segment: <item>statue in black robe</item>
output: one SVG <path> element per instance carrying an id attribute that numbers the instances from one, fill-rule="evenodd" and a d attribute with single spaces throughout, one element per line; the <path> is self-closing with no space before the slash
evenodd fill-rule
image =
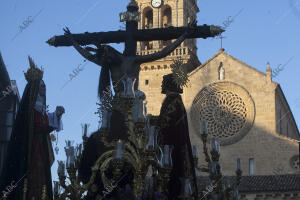
<path id="1" fill-rule="evenodd" d="M 64 108 L 59 105 L 54 113 L 47 113 L 46 106 L 46 88 L 44 82 L 42 81 L 43 71 L 37 68 L 29 56 L 30 68 L 25 75 L 26 79 L 28 82 L 25 88 L 13 128 L 12 133 L 11 141 L 8 148 L 8 154 L 3 172 L 0 177 L 4 182 L 0 188 L 2 193 L 10 200 L 20 200 L 24 199 L 29 200 L 36 199 L 41 199 L 43 189 L 46 193 L 47 199 L 53 199 L 52 193 L 51 166 L 54 160 L 54 156 L 51 144 L 49 133 L 54 130 L 58 131 L 62 129 L 60 118 L 64 112 Z"/>
<path id="2" fill-rule="evenodd" d="M 194 194 L 195 199 L 197 199 L 198 192 L 197 191 L 197 185 L 196 181 L 195 168 L 193 160 L 191 144 L 189 136 L 187 116 L 186 115 L 186 111 L 180 94 L 183 92 L 182 88 L 175 83 L 174 79 L 173 74 L 168 74 L 163 77 L 162 89 L 162 93 L 166 95 L 161 107 L 159 119 L 160 119 L 160 132 L 159 141 L 160 145 L 173 145 L 174 147 L 172 154 L 172 162 L 173 164 L 171 173 L 171 177 L 168 188 L 168 199 L 170 200 L 177 199 L 180 194 L 181 190 L 181 185 L 180 178 L 188 177 L 192 177 L 192 186 Z"/>

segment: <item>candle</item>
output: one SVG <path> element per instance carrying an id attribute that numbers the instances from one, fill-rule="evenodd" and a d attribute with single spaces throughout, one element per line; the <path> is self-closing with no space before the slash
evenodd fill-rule
<path id="1" fill-rule="evenodd" d="M 58 181 L 53 181 L 54 183 L 54 194 L 59 194 L 59 190 L 60 186 Z"/>
<path id="2" fill-rule="evenodd" d="M 194 158 L 197 158 L 198 154 L 198 145 L 193 145 L 192 149 L 192 153 Z"/>
<path id="3" fill-rule="evenodd" d="M 70 167 L 74 165 L 75 163 L 75 149 L 73 145 L 74 141 L 68 141 L 70 140 L 66 141 L 66 145 L 65 150 L 67 158 L 66 165 L 68 167 Z"/>
<path id="4" fill-rule="evenodd" d="M 75 150 L 74 146 L 71 146 L 69 150 L 70 152 L 70 164 L 69 162 L 70 166 L 68 167 L 73 167 L 75 164 Z"/>
<path id="5" fill-rule="evenodd" d="M 65 174 L 65 165 L 63 161 L 58 161 L 58 168 L 57 172 L 59 176 L 64 176 Z"/>
<path id="6" fill-rule="evenodd" d="M 164 145 L 163 156 L 163 166 L 166 167 L 171 167 L 172 165 L 172 154 L 173 146 L 171 145 Z"/>
<path id="7" fill-rule="evenodd" d="M 150 178 L 150 191 L 153 187 L 153 185 L 154 181 L 152 175 Z"/>
<path id="8" fill-rule="evenodd" d="M 76 158 L 80 157 L 82 152 L 82 144 L 77 144 L 76 149 L 76 155 L 75 153 L 76 157 Z"/>
<path id="9" fill-rule="evenodd" d="M 217 139 L 216 138 L 212 138 L 211 141 L 211 147 L 212 151 L 215 151 L 219 153 L 220 151 L 219 143 Z"/>
<path id="10" fill-rule="evenodd" d="M 107 129 L 108 127 L 107 128 L 108 115 L 108 111 L 106 110 L 105 109 L 102 113 L 102 118 L 101 129 Z"/>
<path id="11" fill-rule="evenodd" d="M 207 135 L 208 134 L 207 127 L 207 122 L 205 120 L 201 120 L 200 125 L 200 135 L 205 134 L 203 135 Z"/>
<path id="12" fill-rule="evenodd" d="M 216 174 L 217 165 L 216 162 L 212 162 L 210 166 L 210 173 L 214 175 L 215 174 Z"/>
<path id="13" fill-rule="evenodd" d="M 153 177 L 151 176 L 147 176 L 145 177 L 146 189 L 147 191 L 151 191 L 151 190 L 153 187 Z"/>
<path id="14" fill-rule="evenodd" d="M 239 158 L 237 158 L 237 170 L 241 170 L 241 159 Z"/>
<path id="15" fill-rule="evenodd" d="M 138 108 L 137 119 L 140 121 L 145 121 L 145 115 L 146 117 L 145 110 L 145 102 L 144 102 L 146 98 L 145 94 L 142 92 L 138 90 L 135 95 L 138 96 L 138 102 L 137 104 Z"/>
<path id="16" fill-rule="evenodd" d="M 83 131 L 83 137 L 87 137 L 88 127 L 90 125 L 86 124 L 84 124 L 82 125 Z"/>
<path id="17" fill-rule="evenodd" d="M 238 200 L 239 192 L 237 188 L 235 188 L 233 192 L 233 200 Z"/>
<path id="18" fill-rule="evenodd" d="M 231 184 L 229 180 L 228 179 L 224 179 L 226 180 L 225 185 L 226 183 L 226 188 L 232 187 L 231 186 Z"/>
<path id="19" fill-rule="evenodd" d="M 120 139 L 117 141 L 116 150 L 115 158 L 120 159 L 122 159 L 123 149 L 123 143 Z"/>
<path id="20" fill-rule="evenodd" d="M 217 138 L 215 142 L 216 148 L 216 150 L 219 154 L 220 150 L 220 146 L 219 141 Z"/>
<path id="21" fill-rule="evenodd" d="M 155 145 L 155 139 L 156 129 L 155 131 L 156 127 L 154 126 L 150 126 L 150 128 L 148 128 L 148 141 L 146 147 L 146 149 L 153 149 Z"/>
<path id="22" fill-rule="evenodd" d="M 136 79 L 131 79 L 133 78 L 128 77 L 126 81 L 127 88 L 126 89 L 126 97 L 134 98 L 135 97 L 134 86 Z"/>
<path id="23" fill-rule="evenodd" d="M 163 161 L 164 153 L 161 147 L 159 146 L 158 145 L 159 154 L 156 154 L 156 159 L 160 167 L 163 167 Z M 157 172 L 156 170 L 155 172 Z"/>
<path id="24" fill-rule="evenodd" d="M 101 128 L 99 129 L 109 129 L 110 127 L 110 123 L 111 115 L 112 115 L 111 111 L 110 111 L 106 109 L 102 111 L 102 117 Z"/>
<path id="25" fill-rule="evenodd" d="M 191 182 L 190 184 L 191 180 L 191 178 L 190 177 L 186 177 L 184 178 L 180 178 L 181 184 L 181 195 L 184 197 L 189 197 L 192 195 Z"/>

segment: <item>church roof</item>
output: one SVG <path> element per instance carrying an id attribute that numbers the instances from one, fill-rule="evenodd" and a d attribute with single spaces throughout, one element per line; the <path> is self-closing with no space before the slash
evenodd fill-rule
<path id="1" fill-rule="evenodd" d="M 245 63 L 230 55 L 225 52 L 223 48 L 221 48 L 218 53 L 213 56 L 209 59 L 194 70 L 192 72 L 191 71 L 189 75 L 192 75 L 198 71 L 206 65 L 215 58 L 221 54 L 223 54 L 231 58 L 231 59 L 236 61 L 243 65 L 245 65 L 247 67 L 251 68 L 251 69 L 256 71 L 265 76 L 265 73 L 264 73 L 249 65 Z"/>
<path id="2" fill-rule="evenodd" d="M 4 89 L 8 86 L 10 85 L 10 80 L 9 75 L 8 73 L 2 57 L 1 52 L 0 53 L 0 91 Z"/>
<path id="3" fill-rule="evenodd" d="M 288 174 L 286 175 L 275 175 L 253 176 L 242 176 L 241 181 L 241 183 L 239 187 L 239 191 L 243 193 L 260 192 L 283 192 L 300 191 L 300 174 Z M 209 186 L 209 178 L 203 176 L 198 178 L 199 182 L 199 187 L 201 188 L 205 188 L 208 184 Z M 232 176 L 225 176 L 224 179 L 228 179 L 231 183 L 234 183 L 236 177 Z"/>

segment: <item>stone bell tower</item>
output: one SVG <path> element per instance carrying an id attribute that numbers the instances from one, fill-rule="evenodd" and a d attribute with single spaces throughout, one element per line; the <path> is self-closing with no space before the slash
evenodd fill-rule
<path id="1" fill-rule="evenodd" d="M 197 55 L 196 39 L 187 39 L 169 55 L 162 59 L 152 62 L 142 64 L 141 67 L 139 82 L 139 89 L 146 93 L 148 113 L 156 115 L 159 114 L 161 104 L 164 97 L 161 93 L 162 76 L 171 72 L 170 66 L 176 58 L 181 57 L 184 63 L 187 63 L 187 70 L 191 71 L 200 65 Z M 199 11 L 196 0 L 135 0 L 138 4 L 141 15 L 141 20 L 138 25 L 139 29 L 168 28 L 186 26 L 191 20 L 196 19 L 196 15 Z M 143 55 L 151 54 L 161 50 L 173 41 L 150 41 L 148 42 L 138 42 L 137 47 L 137 55 Z"/>

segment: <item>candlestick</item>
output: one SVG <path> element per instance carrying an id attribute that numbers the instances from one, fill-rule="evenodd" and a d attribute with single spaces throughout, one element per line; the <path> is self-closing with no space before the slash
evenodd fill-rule
<path id="1" fill-rule="evenodd" d="M 207 122 L 204 120 L 203 119 L 200 123 L 200 135 L 205 134 L 203 135 L 207 135 L 208 134 L 207 127 Z"/>

